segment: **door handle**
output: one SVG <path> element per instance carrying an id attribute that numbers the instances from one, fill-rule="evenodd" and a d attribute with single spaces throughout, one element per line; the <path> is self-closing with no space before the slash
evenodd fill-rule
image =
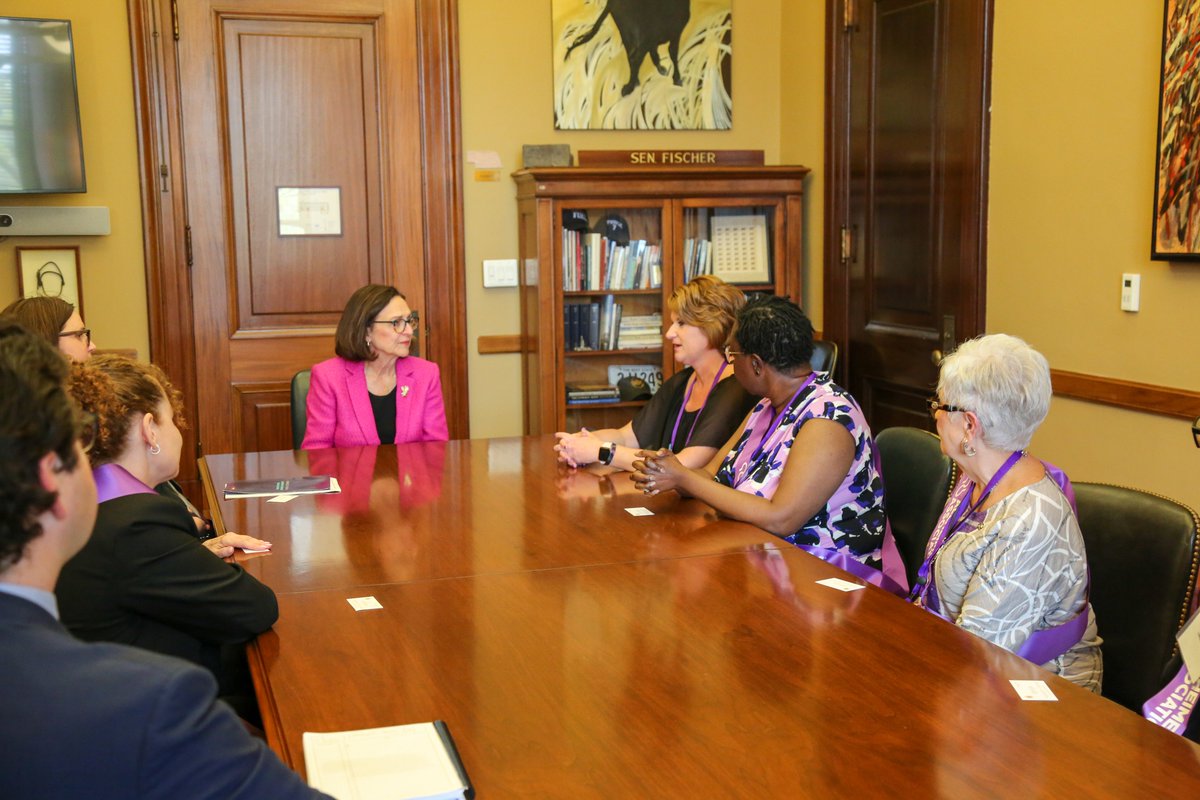
<path id="1" fill-rule="evenodd" d="M 935 349 L 931 351 L 931 360 L 934 366 L 939 366 L 943 358 L 943 351 L 939 349 Z"/>

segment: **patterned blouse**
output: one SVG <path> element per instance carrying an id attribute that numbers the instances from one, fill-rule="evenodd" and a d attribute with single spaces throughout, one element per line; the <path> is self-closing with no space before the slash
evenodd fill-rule
<path id="1" fill-rule="evenodd" d="M 1005 497 L 986 511 L 971 515 L 936 555 L 932 571 L 942 616 L 977 635 L 1015 653 L 1034 631 L 1053 627 L 1071 619 L 1086 601 L 1087 566 L 1083 540 L 1076 518 L 1058 485 L 1048 476 Z M 1043 668 L 1095 692 L 1100 692 L 1102 673 L 1100 644 L 1093 611 L 1088 606 L 1089 621 L 1082 640 Z"/>
<path id="2" fill-rule="evenodd" d="M 872 435 L 858 404 L 850 395 L 831 381 L 826 373 L 817 373 L 815 379 L 782 410 L 780 424 L 759 449 L 759 439 L 771 424 L 773 409 L 768 399 L 761 400 L 750 413 L 743 434 L 717 471 L 716 481 L 742 491 L 768 498 L 774 495 L 795 438 L 802 426 L 810 419 L 827 419 L 842 425 L 853 437 L 855 452 L 849 472 L 822 509 L 798 530 L 784 538 L 791 543 L 844 552 L 858 561 L 877 567 L 881 557 L 882 539 L 886 522 L 883 507 L 883 485 Z M 743 451 L 748 451 L 745 459 L 738 460 Z"/>

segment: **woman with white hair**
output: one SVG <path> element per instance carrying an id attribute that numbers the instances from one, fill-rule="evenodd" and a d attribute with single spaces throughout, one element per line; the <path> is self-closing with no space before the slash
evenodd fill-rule
<path id="1" fill-rule="evenodd" d="M 936 396 L 928 401 L 944 451 L 958 466 L 962 473 L 931 536 L 911 597 L 914 602 L 974 633 L 1092 691 L 1099 692 L 1102 675 L 1100 641 L 1088 596 L 1088 574 L 1084 543 L 1071 504 L 1044 464 L 1024 451 L 1048 412 L 1052 392 L 1048 364 L 1044 357 L 1019 338 L 996 333 L 966 342 L 942 362 Z"/>

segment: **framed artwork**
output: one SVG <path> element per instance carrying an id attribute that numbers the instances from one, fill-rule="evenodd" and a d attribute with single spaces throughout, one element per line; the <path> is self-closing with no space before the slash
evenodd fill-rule
<path id="1" fill-rule="evenodd" d="M 27 298 L 40 296 L 47 297 L 58 297 L 70 303 L 83 315 L 82 295 L 79 268 L 79 247 L 17 247 L 16 251 L 20 297 Z"/>
<path id="2" fill-rule="evenodd" d="M 1165 0 L 1161 78 L 1158 129 L 1154 220 L 1151 258 L 1159 260 L 1200 260 L 1200 107 L 1195 100 L 1200 88 L 1200 71 L 1194 66 L 1200 55 L 1200 0 Z"/>
<path id="3" fill-rule="evenodd" d="M 602 129 L 726 130 L 732 128 L 731 50 L 732 34 L 732 0 L 552 0 L 555 128 L 559 130 Z"/>

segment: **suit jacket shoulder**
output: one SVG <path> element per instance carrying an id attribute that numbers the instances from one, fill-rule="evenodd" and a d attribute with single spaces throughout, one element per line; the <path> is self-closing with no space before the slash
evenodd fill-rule
<path id="1" fill-rule="evenodd" d="M 306 786 L 259 741 L 250 737 L 230 710 L 216 699 L 216 684 L 207 673 L 181 661 L 117 645 L 83 643 L 71 637 L 48 613 L 26 600 L 0 592 L 0 714 L 0 797 L 187 798 L 297 798 L 324 797 Z"/>

